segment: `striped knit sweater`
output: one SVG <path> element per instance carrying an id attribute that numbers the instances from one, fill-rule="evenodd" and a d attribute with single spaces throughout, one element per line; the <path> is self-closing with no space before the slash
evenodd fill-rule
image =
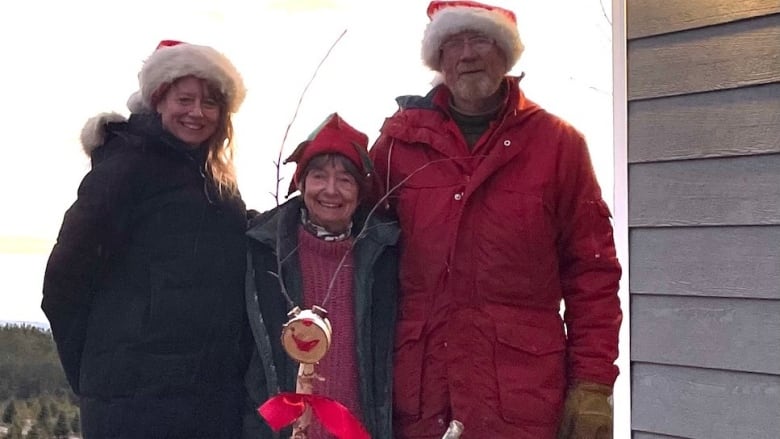
<path id="1" fill-rule="evenodd" d="M 356 352 L 353 271 L 353 259 L 350 253 L 339 270 L 327 303 L 323 304 L 331 280 L 340 262 L 352 245 L 352 239 L 337 241 L 326 241 L 316 237 L 301 226 L 298 231 L 298 252 L 302 273 L 305 308 L 309 308 L 313 305 L 323 306 L 327 311 L 333 329 L 331 346 L 328 352 L 315 369 L 326 380 L 315 384 L 314 392 L 332 398 L 346 406 L 357 418 L 361 419 L 358 383 L 359 381 Z M 314 424 L 310 430 L 310 438 L 323 438 L 328 437 Z"/>

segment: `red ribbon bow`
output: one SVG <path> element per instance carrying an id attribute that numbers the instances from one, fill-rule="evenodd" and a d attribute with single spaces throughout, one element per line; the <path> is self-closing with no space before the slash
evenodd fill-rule
<path id="1" fill-rule="evenodd" d="M 344 405 L 332 399 L 320 395 L 291 393 L 287 392 L 279 394 L 269 399 L 259 407 L 257 411 L 267 422 L 274 431 L 278 431 L 290 424 L 303 415 L 308 404 L 312 409 L 313 413 L 327 431 L 340 439 L 370 439 L 370 435 L 366 431 L 362 425 Z"/>

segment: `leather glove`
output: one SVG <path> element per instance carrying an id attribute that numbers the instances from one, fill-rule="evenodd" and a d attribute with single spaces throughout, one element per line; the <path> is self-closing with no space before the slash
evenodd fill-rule
<path id="1" fill-rule="evenodd" d="M 587 382 L 579 382 L 568 390 L 566 398 L 563 417 L 558 433 L 558 439 L 613 439 L 613 412 L 610 397 L 613 389 L 609 386 Z"/>

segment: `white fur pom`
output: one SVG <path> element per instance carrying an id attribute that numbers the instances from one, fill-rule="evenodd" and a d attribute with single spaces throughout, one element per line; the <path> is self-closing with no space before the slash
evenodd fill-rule
<path id="1" fill-rule="evenodd" d="M 101 113 L 89 119 L 82 128 L 80 138 L 84 152 L 89 156 L 98 147 L 104 144 L 106 132 L 106 124 L 116 122 L 123 122 L 127 120 L 124 116 L 115 112 L 109 113 Z"/>
<path id="2" fill-rule="evenodd" d="M 439 85 L 444 83 L 444 75 L 440 72 L 436 71 L 430 82 L 431 87 L 435 87 Z"/>
<path id="3" fill-rule="evenodd" d="M 130 95 L 127 101 L 127 107 L 131 113 L 144 113 L 152 111 L 144 104 L 143 97 L 140 90 Z"/>

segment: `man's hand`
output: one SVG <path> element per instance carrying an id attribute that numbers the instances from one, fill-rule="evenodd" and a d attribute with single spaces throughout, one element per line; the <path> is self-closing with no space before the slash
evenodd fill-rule
<path id="1" fill-rule="evenodd" d="M 558 439 L 613 439 L 613 412 L 610 397 L 612 390 L 610 386 L 586 382 L 580 382 L 571 387 L 568 391 L 565 403 L 564 414 L 558 433 Z"/>

